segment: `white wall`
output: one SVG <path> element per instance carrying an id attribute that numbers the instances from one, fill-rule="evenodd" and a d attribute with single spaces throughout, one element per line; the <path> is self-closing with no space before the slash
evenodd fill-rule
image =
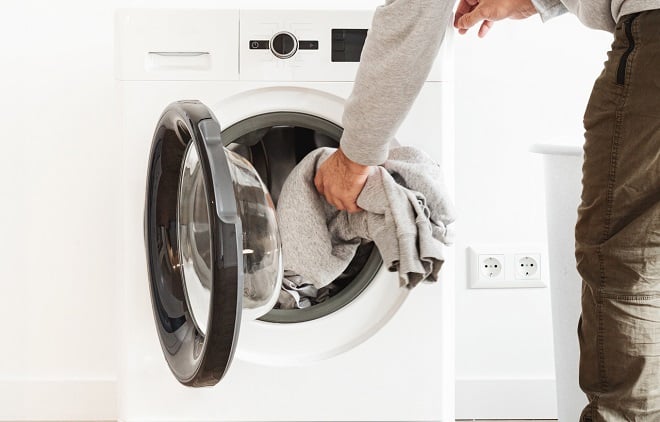
<path id="1" fill-rule="evenodd" d="M 509 243 L 546 242 L 543 180 L 541 158 L 527 151 L 532 144 L 558 137 L 570 137 L 577 145 L 583 141 L 582 116 L 593 82 L 599 73 L 611 40 L 611 34 L 587 30 L 573 16 L 567 15 L 542 24 L 538 15 L 525 21 L 498 22 L 485 39 L 478 39 L 474 33 L 456 37 L 456 186 L 460 225 L 457 245 L 458 269 L 456 313 L 457 417 L 472 418 L 544 418 L 555 417 L 551 318 L 548 289 L 473 290 L 467 287 L 465 272 L 465 247 L 478 243 Z"/>
<path id="2" fill-rule="evenodd" d="M 116 269 L 119 264 L 118 186 L 121 152 L 119 145 L 112 61 L 113 9 L 122 6 L 230 7 L 237 1 L 200 1 L 110 0 L 91 2 L 80 0 L 5 0 L 0 18 L 2 153 L 0 157 L 0 219 L 4 222 L 0 266 L 0 319 L 3 323 L 0 368 L 0 420 L 64 418 L 114 418 L 115 340 Z M 608 36 L 588 33 L 568 17 L 542 27 L 538 21 L 497 24 L 486 40 L 478 40 L 473 36 L 457 37 L 457 202 L 461 217 L 457 268 L 463 268 L 464 247 L 476 242 L 545 241 L 541 181 L 538 163 L 531 162 L 526 147 L 540 139 L 564 134 L 579 136 L 581 115 L 591 83 L 604 57 Z M 459 271 L 457 309 L 457 365 L 460 400 L 470 399 L 470 409 L 489 410 L 486 398 L 474 394 L 476 386 L 499 380 L 552 380 L 551 330 L 547 290 L 468 291 L 464 274 Z M 286 2 L 291 7 L 322 7 L 320 2 Z M 355 1 L 334 1 L 332 7 L 355 6 Z M 247 6 L 274 6 L 272 1 L 252 1 Z M 529 192 L 531 200 L 523 202 L 521 192 Z M 379 2 L 363 1 L 365 7 Z"/>
<path id="3" fill-rule="evenodd" d="M 0 186 L 2 201 L 0 220 L 4 223 L 0 255 L 0 320 L 2 324 L 2 350 L 0 362 L 0 419 L 43 418 L 54 417 L 41 411 L 47 408 L 58 409 L 62 416 L 83 417 L 75 404 L 84 403 L 96 407 L 100 417 L 111 417 L 115 370 L 115 321 L 114 306 L 118 250 L 116 205 L 119 199 L 116 178 L 119 171 L 120 143 L 115 134 L 116 123 L 112 73 L 112 9 L 110 4 L 89 6 L 87 1 L 4 1 L 0 16 L 1 122 Z M 109 403 L 97 401 L 102 395 L 111 399 Z"/>

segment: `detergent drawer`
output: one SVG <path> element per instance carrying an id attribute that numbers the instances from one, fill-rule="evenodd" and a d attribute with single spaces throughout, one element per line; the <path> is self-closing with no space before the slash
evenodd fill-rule
<path id="1" fill-rule="evenodd" d="M 190 80 L 238 80 L 238 60 L 239 14 L 238 10 L 208 10 L 201 14 L 199 10 L 132 10 L 118 10 L 115 17 L 117 30 L 116 35 L 117 52 L 115 74 L 118 80 L 173 81 Z"/>

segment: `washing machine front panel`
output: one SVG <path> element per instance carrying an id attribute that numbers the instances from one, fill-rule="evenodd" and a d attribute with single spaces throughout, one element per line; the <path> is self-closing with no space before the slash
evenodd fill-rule
<path id="1" fill-rule="evenodd" d="M 243 307 L 263 314 L 272 308 L 280 288 L 282 267 L 279 237 L 273 203 L 258 175 L 246 160 L 224 148 L 220 136 L 220 125 L 206 106 L 196 101 L 182 101 L 170 105 L 161 115 L 154 137 L 150 157 L 145 215 L 145 235 L 153 311 L 162 349 L 171 371 L 182 384 L 190 386 L 207 386 L 216 384 L 227 371 L 235 350 Z"/>

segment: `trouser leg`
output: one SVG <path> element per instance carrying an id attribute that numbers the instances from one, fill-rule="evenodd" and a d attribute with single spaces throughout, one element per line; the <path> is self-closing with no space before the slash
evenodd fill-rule
<path id="1" fill-rule="evenodd" d="M 582 313 L 578 329 L 580 345 L 580 385 L 590 400 L 582 414 L 581 421 L 660 421 L 660 9 L 622 18 L 616 30 L 615 39 L 603 72 L 596 82 L 585 116 L 585 135 L 582 202 L 579 208 L 576 230 L 576 258 L 583 281 L 582 298 Z"/>

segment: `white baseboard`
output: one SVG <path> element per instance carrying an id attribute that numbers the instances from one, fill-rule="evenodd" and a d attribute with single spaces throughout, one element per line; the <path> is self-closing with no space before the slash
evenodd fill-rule
<path id="1" fill-rule="evenodd" d="M 457 379 L 456 384 L 456 419 L 557 419 L 557 405 L 555 385 L 555 379 Z"/>
<path id="2" fill-rule="evenodd" d="M 116 391 L 116 380 L 111 379 L 71 380 L 0 380 L 0 421 L 53 421 L 58 420 L 83 421 L 116 420 L 117 416 Z"/>
<path id="3" fill-rule="evenodd" d="M 0 421 L 102 421 L 117 420 L 116 380 L 107 380 L 0 380 Z M 456 383 L 456 419 L 557 419 L 555 383 L 554 379 L 458 379 Z"/>

